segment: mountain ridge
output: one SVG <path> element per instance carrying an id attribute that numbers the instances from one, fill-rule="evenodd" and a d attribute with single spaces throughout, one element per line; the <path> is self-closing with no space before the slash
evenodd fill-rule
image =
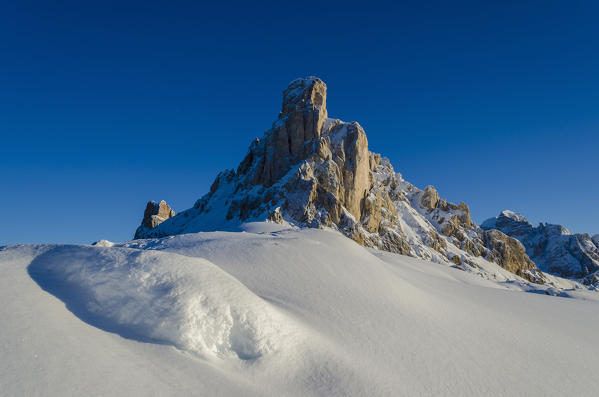
<path id="1" fill-rule="evenodd" d="M 432 185 L 421 190 L 404 180 L 400 173 L 395 172 L 388 159 L 369 151 L 366 133 L 358 122 L 347 122 L 329 117 L 326 107 L 327 87 L 321 79 L 312 76 L 294 81 L 283 92 L 283 103 L 278 118 L 262 137 L 253 140 L 246 155 L 237 168 L 219 173 L 208 192 L 190 208 L 150 228 L 138 229 L 135 238 L 157 238 L 177 234 L 233 228 L 243 222 L 266 220 L 316 228 L 330 227 L 341 232 L 361 245 L 459 267 L 464 270 L 493 272 L 493 266 L 498 265 L 530 283 L 554 283 L 529 257 L 521 242 L 498 229 L 484 230 L 472 221 L 469 208 L 465 203 L 453 204 L 442 198 Z"/>
<path id="2" fill-rule="evenodd" d="M 582 279 L 587 284 L 597 284 L 599 280 L 599 235 L 591 236 L 585 233 L 573 233 L 563 225 L 544 223 L 540 223 L 535 227 L 524 215 L 508 210 L 504 210 L 497 216 L 486 220 L 480 225 L 484 230 L 497 229 L 510 236 L 518 239 L 525 247 L 528 255 L 542 270 L 564 277 L 572 277 Z"/>

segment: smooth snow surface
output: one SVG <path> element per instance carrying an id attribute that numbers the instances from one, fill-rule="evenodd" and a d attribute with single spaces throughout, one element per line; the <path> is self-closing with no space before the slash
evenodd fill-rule
<path id="1" fill-rule="evenodd" d="M 0 307 L 0 395 L 5 396 L 253 396 L 596 396 L 599 390 L 596 371 L 599 366 L 599 303 L 593 291 L 569 290 L 566 298 L 524 292 L 525 286 L 512 281 L 494 281 L 444 265 L 365 248 L 334 231 L 290 228 L 268 223 L 244 224 L 242 232 L 208 232 L 124 243 L 103 242 L 94 246 L 54 245 L 17 245 L 0 248 L 0 291 L 3 303 Z"/>

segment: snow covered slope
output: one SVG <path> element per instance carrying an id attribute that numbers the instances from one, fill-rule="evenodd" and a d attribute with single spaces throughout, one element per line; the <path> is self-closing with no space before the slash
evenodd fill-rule
<path id="1" fill-rule="evenodd" d="M 332 230 L 290 228 L 284 224 L 260 223 L 243 225 L 241 232 L 208 232 L 115 244 L 103 241 L 94 246 L 56 245 L 17 245 L 0 248 L 0 291 L 3 303 L 0 307 L 0 396 L 93 395 L 130 396 L 216 395 L 239 396 L 432 396 L 494 396 L 517 395 L 542 396 L 595 396 L 599 387 L 596 370 L 599 366 L 599 307 L 595 294 L 579 288 L 556 290 L 549 286 L 530 284 L 498 266 L 479 273 L 364 247 Z M 563 297 L 547 296 L 544 291 L 560 293 Z M 541 294 L 522 293 L 532 288 Z"/>

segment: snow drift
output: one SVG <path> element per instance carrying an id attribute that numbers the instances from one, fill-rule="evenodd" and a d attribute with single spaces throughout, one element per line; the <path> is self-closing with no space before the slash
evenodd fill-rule
<path id="1" fill-rule="evenodd" d="M 172 344 L 177 347 L 203 356 L 225 358 L 234 355 L 242 359 L 253 359 L 274 350 L 288 327 L 289 320 L 284 321 L 281 314 L 235 279 L 207 260 L 154 251 L 146 251 L 118 248 L 106 248 L 79 246 L 56 246 L 48 249 L 33 260 L 28 269 L 31 276 L 45 289 L 63 300 L 72 311 L 86 321 L 101 328 L 135 339 Z"/>

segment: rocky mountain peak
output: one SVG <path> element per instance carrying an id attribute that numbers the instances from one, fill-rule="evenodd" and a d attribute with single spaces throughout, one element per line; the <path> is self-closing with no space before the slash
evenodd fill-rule
<path id="1" fill-rule="evenodd" d="M 310 77 L 297 79 L 290 83 L 283 93 L 283 103 L 280 118 L 288 115 L 297 111 L 304 112 L 319 112 L 325 120 L 327 116 L 326 101 L 327 87 L 323 81 L 316 77 Z"/>
<path id="2" fill-rule="evenodd" d="M 457 266 L 465 270 L 473 271 L 497 265 L 534 283 L 544 283 L 544 276 L 527 257 L 522 244 L 500 232 L 486 233 L 471 221 L 469 207 L 464 203 L 454 204 L 442 199 L 434 187 L 430 186 L 423 191 L 410 184 L 394 171 L 389 160 L 369 151 L 366 133 L 358 123 L 328 118 L 326 106 L 327 85 L 315 76 L 294 80 L 283 92 L 282 110 L 270 129 L 252 142 L 245 157 L 235 170 L 227 170 L 218 175 L 207 194 L 195 203 L 194 207 L 157 224 L 151 216 L 138 230 L 136 238 L 160 237 L 173 234 L 233 228 L 243 222 L 268 219 L 275 222 L 286 222 L 305 227 L 328 227 L 339 231 L 362 245 Z M 148 213 L 158 216 L 152 206 Z M 503 273 L 492 277 L 507 277 Z"/>
<path id="3" fill-rule="evenodd" d="M 325 128 L 325 123 L 327 119 L 326 98 L 327 87 L 320 79 L 313 77 L 294 80 L 284 91 L 282 109 L 277 120 L 263 138 L 255 140 L 250 147 L 248 153 L 237 169 L 237 174 L 244 175 L 245 183 L 252 185 L 261 184 L 269 187 L 287 173 L 292 166 L 314 154 L 318 149 L 316 140 L 320 138 Z"/>

